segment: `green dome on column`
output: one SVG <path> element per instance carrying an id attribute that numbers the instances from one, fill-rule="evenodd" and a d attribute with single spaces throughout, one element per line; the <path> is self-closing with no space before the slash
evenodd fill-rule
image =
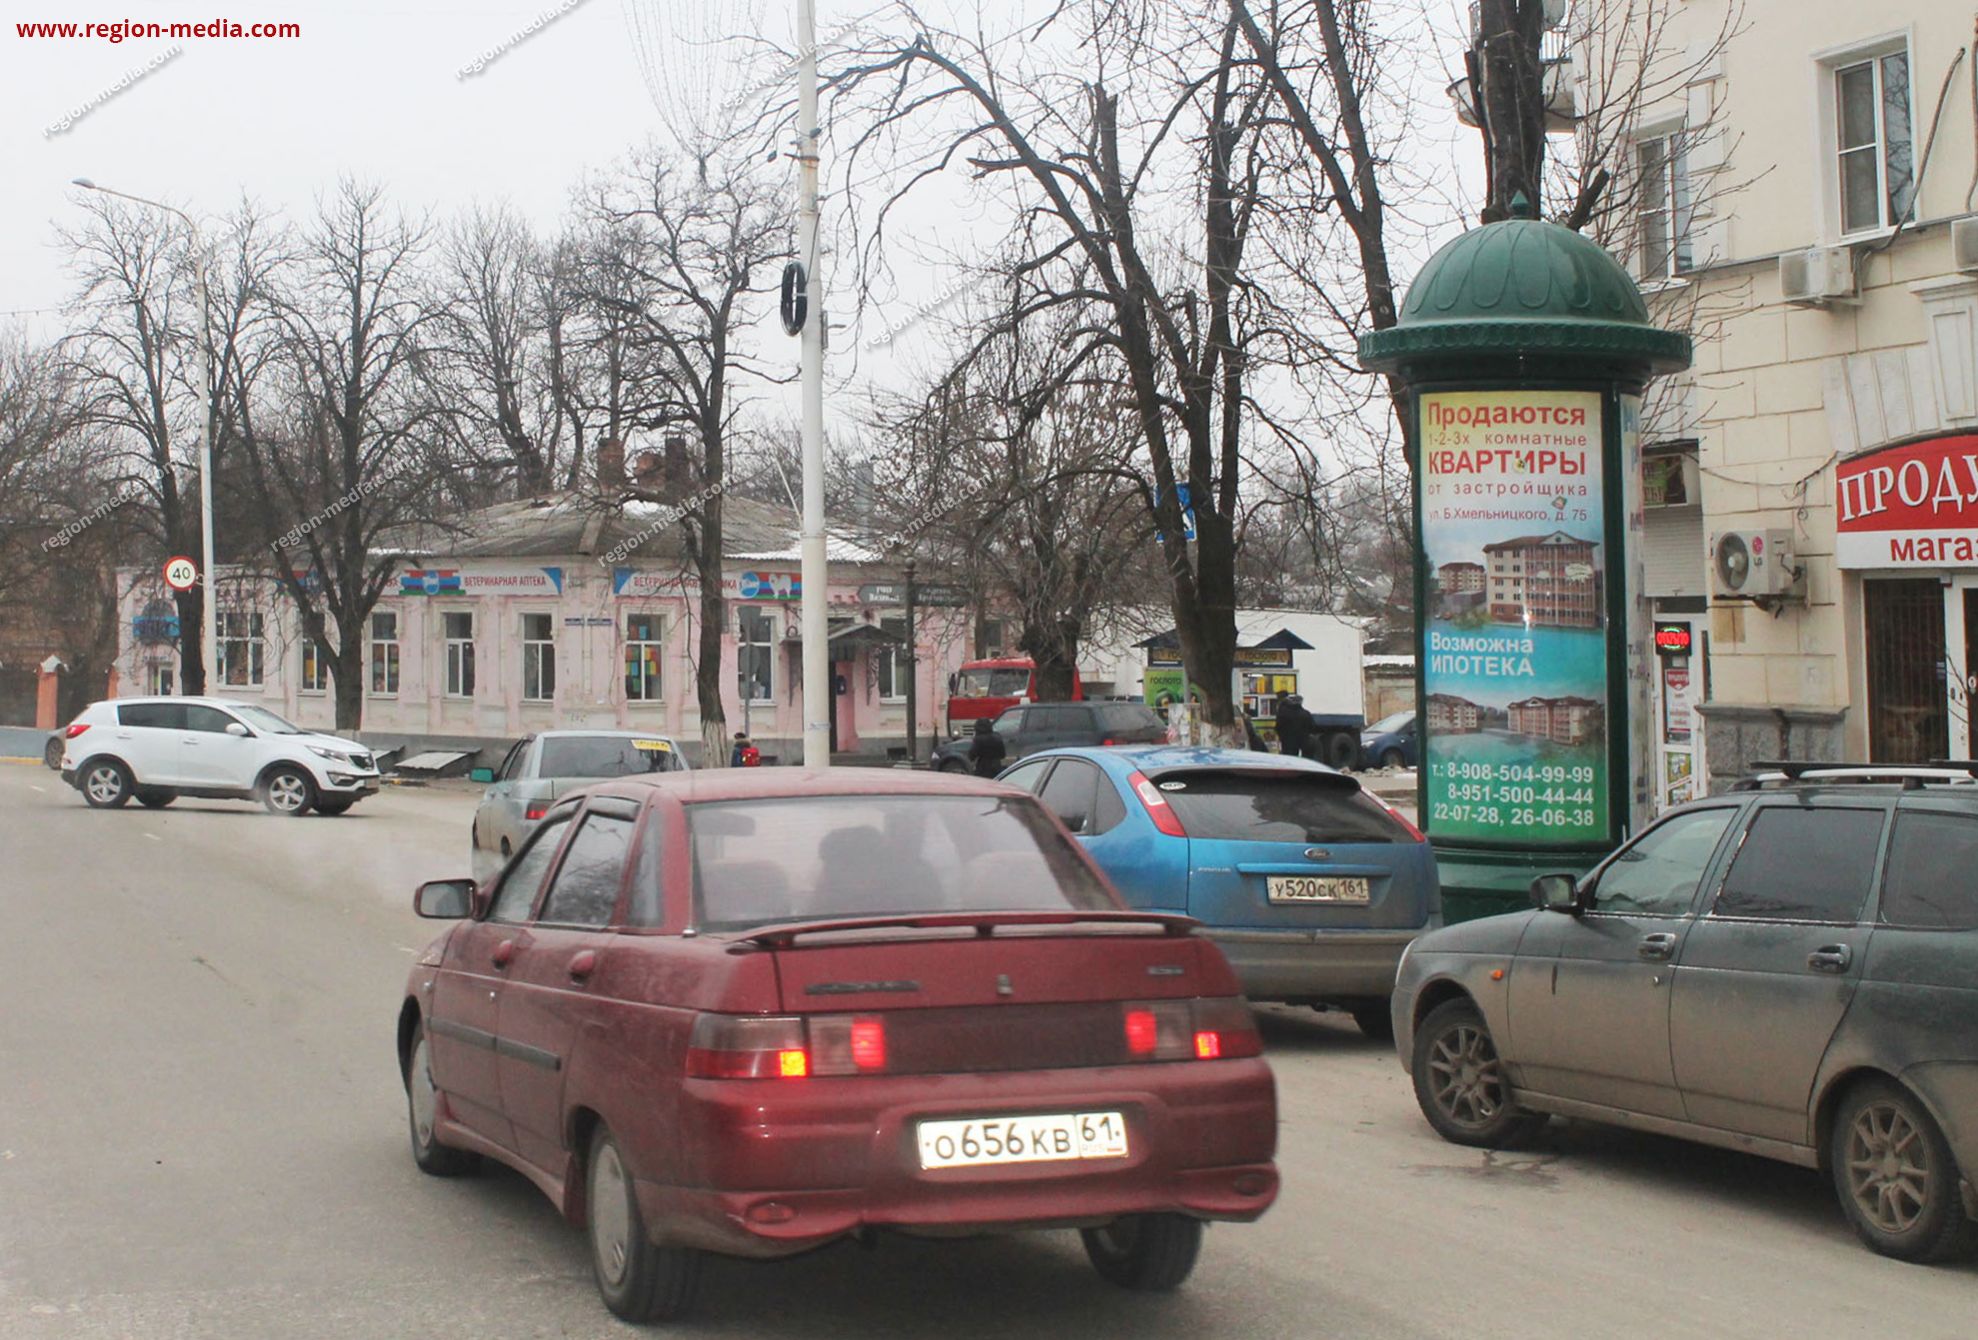
<path id="1" fill-rule="evenodd" d="M 1683 370 L 1691 361 L 1690 337 L 1654 326 L 1638 286 L 1619 262 L 1597 243 L 1559 224 L 1518 216 L 1468 230 L 1433 254 L 1410 286 L 1396 326 L 1361 336 L 1358 353 L 1363 366 L 1373 372 L 1401 371 L 1414 380 L 1482 360 L 1518 359 L 1524 372 L 1577 372 L 1628 364 L 1645 374 Z"/>

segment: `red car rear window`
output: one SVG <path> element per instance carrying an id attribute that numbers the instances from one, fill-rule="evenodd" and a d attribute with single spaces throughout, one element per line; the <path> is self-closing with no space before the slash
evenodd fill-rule
<path id="1" fill-rule="evenodd" d="M 695 871 L 696 922 L 706 929 L 734 929 L 793 920 L 930 912 L 1113 910 L 1120 905 L 1032 801 L 1005 797 L 890 795 L 699 803 L 687 807 Z"/>
<path id="2" fill-rule="evenodd" d="M 1351 779 L 1321 773 L 1221 771 L 1192 769 L 1158 774 L 1152 778 L 1191 838 L 1280 842 L 1361 843 L 1409 843 L 1414 836 Z"/>

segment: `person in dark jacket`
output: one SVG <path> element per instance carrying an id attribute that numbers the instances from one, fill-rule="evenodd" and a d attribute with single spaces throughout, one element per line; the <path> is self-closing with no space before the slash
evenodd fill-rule
<path id="1" fill-rule="evenodd" d="M 1239 704 L 1238 713 L 1246 734 L 1246 747 L 1253 752 L 1268 752 L 1267 747 L 1256 726 L 1254 717 L 1247 705 Z"/>
<path id="2" fill-rule="evenodd" d="M 1005 742 L 995 733 L 992 720 L 985 718 L 977 720 L 967 754 L 975 775 L 992 779 L 1002 770 L 1007 754 Z"/>
<path id="3" fill-rule="evenodd" d="M 1276 727 L 1282 754 L 1304 757 L 1311 733 L 1312 718 L 1302 705 L 1302 697 L 1293 694 L 1278 698 L 1276 705 Z"/>

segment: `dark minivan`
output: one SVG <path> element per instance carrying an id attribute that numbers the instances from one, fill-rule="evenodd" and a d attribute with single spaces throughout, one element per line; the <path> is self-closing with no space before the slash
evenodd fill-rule
<path id="1" fill-rule="evenodd" d="M 1006 760 L 1011 762 L 1045 749 L 1082 746 L 1101 746 L 1162 743 L 1166 738 L 1167 725 L 1158 714 L 1142 703 L 1110 702 L 1024 704 L 1006 710 L 995 719 L 994 728 L 1007 747 Z M 936 770 L 962 772 L 970 770 L 968 755 L 970 737 L 964 736 L 937 745 L 930 763 Z"/>

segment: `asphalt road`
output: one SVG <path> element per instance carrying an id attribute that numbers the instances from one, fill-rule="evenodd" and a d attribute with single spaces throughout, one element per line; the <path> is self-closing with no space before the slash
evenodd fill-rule
<path id="1" fill-rule="evenodd" d="M 183 802 L 166 811 L 90 812 L 46 770 L 7 764 L 0 772 L 0 1337 L 532 1337 L 628 1334 L 596 1301 L 582 1240 L 522 1178 L 500 1171 L 449 1183 L 420 1176 L 408 1157 L 391 1029 L 408 962 L 432 931 L 408 911 L 416 880 L 465 872 L 468 794 L 394 790 L 338 819 L 278 820 L 244 804 Z M 1853 1241 L 1822 1178 L 1800 1169 L 1624 1132 L 1556 1123 L 1535 1152 L 1495 1157 L 1442 1144 L 1420 1120 L 1399 1063 L 1344 1023 L 1273 1009 L 1265 1024 L 1281 1090 L 1283 1198 L 1259 1225 L 1214 1228 L 1192 1283 L 1170 1299 L 1131 1296 L 1099 1281 L 1072 1235 L 837 1248 L 778 1265 L 717 1264 L 687 1334 L 702 1337 L 1280 1337 L 1939 1336 L 1967 1335 L 1978 1299 L 1978 1266 L 1919 1269 L 1876 1258 Z"/>

